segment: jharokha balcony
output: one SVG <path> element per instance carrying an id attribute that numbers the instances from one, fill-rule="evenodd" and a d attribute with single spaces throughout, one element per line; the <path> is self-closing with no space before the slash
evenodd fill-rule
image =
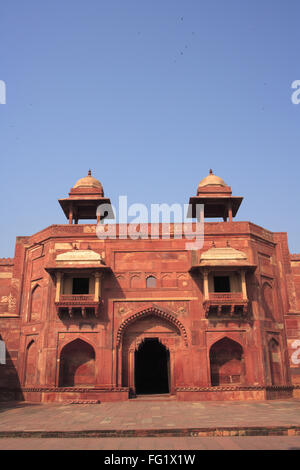
<path id="1" fill-rule="evenodd" d="M 199 260 L 195 254 L 192 258 L 192 263 L 191 270 L 197 278 L 200 272 L 203 280 L 203 305 L 206 318 L 211 319 L 225 320 L 234 319 L 238 320 L 249 318 L 249 300 L 247 290 L 247 276 L 249 279 L 256 268 L 256 265 L 249 261 L 247 254 L 230 246 L 228 241 L 226 247 L 215 247 L 215 244 L 209 249 L 201 254 Z"/>
<path id="2" fill-rule="evenodd" d="M 55 289 L 55 304 L 59 317 L 64 320 L 73 319 L 81 320 L 86 318 L 91 319 L 99 317 L 103 300 L 101 294 L 101 283 L 105 272 L 110 271 L 110 267 L 106 266 L 100 254 L 91 249 L 83 250 L 74 247 L 73 250 L 58 254 L 45 268 L 47 272 L 51 275 Z"/>

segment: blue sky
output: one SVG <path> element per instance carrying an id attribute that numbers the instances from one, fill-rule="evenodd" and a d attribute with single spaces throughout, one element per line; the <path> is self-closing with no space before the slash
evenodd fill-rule
<path id="1" fill-rule="evenodd" d="M 1 210 L 0 257 L 13 256 L 16 236 L 32 234 L 51 224 L 67 222 L 56 199 L 66 196 L 72 185 L 90 169 L 102 183 L 106 194 L 115 205 L 119 195 L 128 195 L 129 203 L 187 203 L 191 195 L 195 195 L 198 183 L 212 169 L 232 187 L 233 195 L 245 197 L 236 220 L 249 220 L 272 231 L 288 231 L 290 252 L 300 252 L 299 183 L 300 106 L 291 103 L 292 82 L 300 78 L 300 1 L 256 0 L 121 0 L 66 0 L 62 1 L 2 0 L 0 21 L 0 80 L 5 81 L 7 89 L 6 104 L 0 106 Z"/>

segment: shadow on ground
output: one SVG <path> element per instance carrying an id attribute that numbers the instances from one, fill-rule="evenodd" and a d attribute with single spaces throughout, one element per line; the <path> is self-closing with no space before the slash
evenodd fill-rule
<path id="1" fill-rule="evenodd" d="M 6 402 L 0 402 L 0 413 L 3 412 L 8 411 L 6 410 L 13 409 L 24 408 L 28 407 L 37 406 L 41 404 L 29 403 L 30 402 L 15 401 L 8 401 Z"/>

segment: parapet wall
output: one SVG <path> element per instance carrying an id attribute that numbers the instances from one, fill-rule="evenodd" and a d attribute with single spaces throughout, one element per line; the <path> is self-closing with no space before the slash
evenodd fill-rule
<path id="1" fill-rule="evenodd" d="M 0 258 L 0 266 L 10 266 L 14 265 L 14 258 Z"/>

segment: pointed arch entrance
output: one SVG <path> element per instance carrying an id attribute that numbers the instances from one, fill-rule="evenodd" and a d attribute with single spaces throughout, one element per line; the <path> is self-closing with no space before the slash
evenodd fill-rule
<path id="1" fill-rule="evenodd" d="M 135 352 L 135 386 L 136 394 L 158 394 L 169 393 L 170 389 L 170 352 L 163 344 L 159 342 L 158 338 L 146 338 Z"/>
<path id="2" fill-rule="evenodd" d="M 133 394 L 144 394 L 167 393 L 174 394 L 176 385 L 176 363 L 181 359 L 181 350 L 186 349 L 187 339 L 186 332 L 183 326 L 173 315 L 156 308 L 148 308 L 143 311 L 133 315 L 122 323 L 117 333 L 118 358 L 117 373 L 117 383 L 125 387 L 129 387 Z"/>

